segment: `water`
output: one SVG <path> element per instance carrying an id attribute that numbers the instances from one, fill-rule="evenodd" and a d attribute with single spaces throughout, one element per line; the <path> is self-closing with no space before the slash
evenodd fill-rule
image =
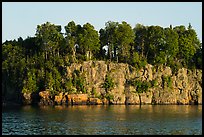
<path id="1" fill-rule="evenodd" d="M 101 106 L 100 105 L 96 106 L 92 105 L 92 106 L 83 105 L 81 106 L 57 106 L 53 107 L 47 106 L 38 108 L 29 106 L 9 108 L 2 108 L 2 134 L 5 135 L 90 135 L 88 134 L 95 135 L 202 135 L 202 105 L 195 106 L 191 105 L 141 105 L 143 106 L 135 105 L 131 105 L 127 106 L 123 105 Z"/>

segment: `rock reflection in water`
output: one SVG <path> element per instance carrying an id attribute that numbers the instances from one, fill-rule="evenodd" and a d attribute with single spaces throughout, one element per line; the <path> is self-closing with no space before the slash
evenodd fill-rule
<path id="1" fill-rule="evenodd" d="M 16 108 L 3 108 L 2 117 L 2 134 L 5 135 L 13 134 L 20 135 L 71 135 L 82 134 L 86 135 L 90 134 L 95 135 L 109 135 L 107 134 L 116 135 L 134 135 L 132 134 L 141 135 L 149 135 L 153 134 L 160 135 L 172 135 L 176 134 L 180 135 L 186 134 L 191 135 L 198 134 L 202 134 L 202 106 L 188 105 L 127 105 L 129 106 L 123 105 L 89 105 L 91 106 L 83 105 L 77 105 L 75 106 L 56 106 L 52 107 L 48 106 L 38 107 L 34 107 L 28 106 Z"/>

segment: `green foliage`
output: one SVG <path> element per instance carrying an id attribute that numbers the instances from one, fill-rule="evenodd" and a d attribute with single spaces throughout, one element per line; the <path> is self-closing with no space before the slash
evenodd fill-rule
<path id="1" fill-rule="evenodd" d="M 169 64 L 172 70 L 172 74 L 175 75 L 176 75 L 179 69 L 182 68 L 182 64 L 180 62 L 176 62 L 172 61 L 173 62 L 169 62 L 171 63 Z"/>
<path id="2" fill-rule="evenodd" d="M 143 68 L 147 65 L 147 61 L 145 59 L 141 59 L 139 63 L 138 62 L 139 69 L 142 68 Z"/>
<path id="3" fill-rule="evenodd" d="M 81 36 L 80 39 L 79 44 L 82 49 L 84 50 L 81 50 L 85 52 L 82 54 L 86 55 L 86 60 L 88 60 L 92 59 L 93 53 L 93 51 L 96 55 L 98 53 L 100 45 L 99 42 L 99 36 L 97 31 L 95 29 L 94 31 L 94 26 L 90 25 L 92 24 L 87 23 L 83 25 L 83 30 L 82 35 L 79 36 Z"/>
<path id="4" fill-rule="evenodd" d="M 150 80 L 151 86 L 152 87 L 156 87 L 158 85 L 158 81 L 156 80 L 152 80 L 151 82 Z"/>
<path id="5" fill-rule="evenodd" d="M 165 37 L 164 32 L 162 27 L 158 26 L 151 26 L 147 28 L 147 37 L 146 41 L 147 41 L 145 48 L 145 49 L 147 56 L 148 63 L 153 64 L 157 63 L 156 62 L 156 60 L 154 59 L 158 58 L 159 53 L 162 51 L 162 48 L 164 44 Z"/>
<path id="6" fill-rule="evenodd" d="M 118 54 L 116 55 L 119 57 L 119 61 L 122 62 L 127 62 L 128 58 L 130 58 L 130 52 L 129 52 L 131 48 L 130 44 L 135 42 L 134 41 L 135 36 L 133 30 L 130 25 L 131 24 L 129 24 L 124 21 L 123 20 L 122 24 L 119 24 L 116 32 L 117 40 L 117 46 L 118 44 L 117 50 L 116 48 Z"/>
<path id="7" fill-rule="evenodd" d="M 54 78 L 55 83 L 54 86 L 54 90 L 59 91 L 63 90 L 61 88 L 62 79 L 61 75 L 57 69 L 57 68 L 54 67 L 53 69 L 53 73 L 52 74 Z"/>
<path id="8" fill-rule="evenodd" d="M 177 57 L 180 61 L 184 67 L 188 67 L 193 65 L 196 62 L 191 62 L 192 58 L 193 60 L 194 53 L 195 55 L 197 48 L 198 50 L 200 46 L 200 42 L 198 38 L 197 37 L 196 33 L 194 29 L 192 29 L 192 25 L 191 27 L 190 23 L 188 29 L 185 28 L 185 26 L 178 26 L 173 29 L 178 33 L 179 37 L 178 39 L 179 51 L 178 57 Z"/>
<path id="9" fill-rule="evenodd" d="M 68 78 L 68 80 L 67 78 L 64 84 L 65 88 L 64 86 L 65 90 L 66 91 L 69 93 L 72 93 L 72 89 L 73 85 L 72 82 L 72 78 Z"/>
<path id="10" fill-rule="evenodd" d="M 117 31 L 118 25 L 119 23 L 117 22 L 109 21 L 105 23 L 105 27 L 104 29 L 100 29 L 99 34 L 100 32 L 100 39 L 102 46 L 108 46 L 108 50 L 107 57 L 111 61 L 114 56 L 114 60 L 115 59 L 117 58 L 116 53 L 117 47 L 118 49 L 117 42 Z"/>
<path id="11" fill-rule="evenodd" d="M 76 83 L 77 87 L 76 85 L 77 90 L 83 92 L 81 93 L 86 93 L 86 90 L 84 86 L 85 84 L 85 80 L 83 78 L 79 77 L 76 81 Z"/>
<path id="12" fill-rule="evenodd" d="M 145 41 L 147 38 L 147 27 L 146 27 L 141 24 L 136 24 L 135 28 L 133 28 L 133 30 L 135 34 L 135 47 L 134 47 L 137 52 L 140 53 L 141 57 L 143 58 L 145 54 L 147 54 L 145 50 L 145 46 L 147 41 Z"/>
<path id="13" fill-rule="evenodd" d="M 105 81 L 102 86 L 104 88 L 105 88 L 107 94 L 108 92 L 108 91 L 112 90 L 114 88 L 115 84 L 113 81 L 113 80 L 110 76 L 110 74 L 107 74 L 105 78 Z"/>
<path id="14" fill-rule="evenodd" d="M 147 64 L 147 62 L 145 58 L 141 56 L 136 52 L 135 51 L 131 57 L 129 64 L 130 64 L 136 68 L 136 69 L 140 69 L 146 66 Z"/>
<path id="15" fill-rule="evenodd" d="M 96 89 L 94 88 L 92 88 L 91 92 L 91 96 L 92 95 L 95 97 L 97 97 Z"/>
<path id="16" fill-rule="evenodd" d="M 72 82 L 73 86 L 76 87 L 78 94 L 79 92 L 86 93 L 87 93 L 87 91 L 85 87 L 86 82 L 85 77 L 81 74 L 79 70 L 74 70 L 74 72 L 72 74 L 72 79 L 73 77 Z"/>
<path id="17" fill-rule="evenodd" d="M 114 96 L 112 94 L 108 93 L 106 93 L 104 97 L 110 102 L 110 100 L 113 100 L 114 98 Z"/>
<path id="18" fill-rule="evenodd" d="M 4 44 L 2 44 L 2 77 L 4 82 L 4 79 L 8 81 L 6 82 L 9 83 L 13 87 L 17 89 L 22 89 L 23 85 L 23 81 L 25 78 L 26 72 L 25 74 L 26 60 L 24 56 L 23 49 L 21 43 L 14 40 L 15 41 L 10 41 Z"/>
<path id="19" fill-rule="evenodd" d="M 59 26 L 49 23 L 51 22 L 47 22 L 45 23 L 37 26 L 37 30 L 35 35 L 36 35 L 38 41 L 42 48 L 42 50 L 45 54 L 45 60 L 52 56 L 59 56 L 59 49 L 60 49 L 59 45 L 62 44 L 64 38 L 60 31 L 61 31 L 61 26 Z"/>
<path id="20" fill-rule="evenodd" d="M 134 52 L 131 59 L 130 63 L 137 68 L 139 68 L 137 66 L 140 61 L 140 57 L 138 53 L 139 52 Z"/>
<path id="21" fill-rule="evenodd" d="M 157 80 L 148 81 L 134 80 L 129 80 L 128 83 L 129 84 L 135 87 L 137 93 L 141 93 L 146 92 L 150 89 L 148 88 L 156 87 L 158 83 Z"/>
<path id="22" fill-rule="evenodd" d="M 136 88 L 136 91 L 139 93 L 147 92 L 151 85 L 150 86 L 150 82 L 142 81 L 144 82 L 140 81 L 135 81 L 134 84 Z"/>
<path id="23" fill-rule="evenodd" d="M 38 91 L 38 87 L 36 81 L 36 76 L 34 72 L 28 72 L 27 80 L 24 80 L 23 84 L 24 84 L 22 91 L 22 93 L 30 93 L 37 92 Z"/>
<path id="24" fill-rule="evenodd" d="M 171 25 L 170 28 L 166 28 L 164 29 L 165 39 L 165 43 L 163 47 L 161 48 L 164 50 L 165 56 L 165 63 L 168 63 L 168 61 L 174 59 L 177 55 L 179 51 L 179 47 L 178 42 L 179 35 L 171 28 Z"/>
<path id="25" fill-rule="evenodd" d="M 201 47 L 197 49 L 195 55 L 194 53 L 193 60 L 190 62 L 188 63 L 193 64 L 195 63 L 195 67 L 199 69 L 202 69 L 202 47 Z"/>
<path id="26" fill-rule="evenodd" d="M 80 63 L 86 60 L 104 60 L 109 62 L 113 61 L 117 61 L 130 64 L 137 69 L 140 69 L 148 63 L 155 65 L 161 65 L 170 66 L 173 74 L 176 74 L 180 68 L 185 67 L 191 69 L 202 69 L 202 44 L 199 40 L 195 31 L 190 24 L 187 28 L 183 25 L 172 27 L 172 26 L 165 28 L 158 26 L 145 26 L 141 24 L 137 24 L 133 30 L 128 23 L 124 21 L 122 23 L 110 21 L 105 23 L 105 28 L 97 32 L 89 22 L 81 26 L 73 21 L 71 21 L 64 27 L 65 31 L 65 37 L 61 32 L 61 26 L 47 22 L 37 26 L 35 36 L 24 39 L 20 37 L 16 40 L 12 40 L 2 43 L 2 83 L 8 83 L 18 91 L 22 91 L 24 93 L 38 92 L 42 90 L 49 90 L 54 94 L 63 91 L 67 91 L 70 93 L 86 93 L 86 83 L 85 76 L 80 71 L 76 70 L 70 78 L 67 78 L 66 71 L 67 66 L 69 66 L 73 63 Z M 135 85 L 138 92 L 146 92 L 151 87 L 155 87 L 157 82 L 155 81 L 145 82 L 139 81 L 135 81 L 131 84 Z M 116 85 L 108 73 L 102 86 L 106 91 L 108 97 L 109 91 Z M 170 77 L 163 77 L 163 87 L 166 83 L 167 87 L 172 87 L 172 81 Z"/>
<path id="27" fill-rule="evenodd" d="M 55 92 L 54 87 L 55 81 L 54 80 L 51 72 L 47 72 L 46 75 L 47 75 L 46 78 L 46 85 L 47 89 L 45 90 L 49 90 L 51 93 L 52 94 L 54 95 L 56 91 Z"/>
<path id="28" fill-rule="evenodd" d="M 165 83 L 166 83 L 168 88 L 172 88 L 172 81 L 171 76 L 164 76 L 163 74 L 162 79 L 162 87 L 164 88 L 165 87 Z"/>

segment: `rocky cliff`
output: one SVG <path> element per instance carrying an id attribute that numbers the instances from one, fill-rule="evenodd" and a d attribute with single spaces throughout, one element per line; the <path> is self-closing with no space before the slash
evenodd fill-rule
<path id="1" fill-rule="evenodd" d="M 39 104 L 43 105 L 64 104 L 131 104 L 194 104 L 202 104 L 202 70 L 190 70 L 183 68 L 179 70 L 173 74 L 170 68 L 171 67 L 161 66 L 156 67 L 149 64 L 142 69 L 138 70 L 131 66 L 127 64 L 119 63 L 107 63 L 104 61 L 89 61 L 79 64 L 73 63 L 71 66 L 67 67 L 67 77 L 71 78 L 74 71 L 78 70 L 83 75 L 85 79 L 85 83 L 84 85 L 86 90 L 86 94 L 68 94 L 68 92 L 59 92 L 59 95 L 52 97 L 48 91 L 42 91 L 39 93 L 40 99 Z M 154 81 L 156 84 L 144 92 L 138 92 L 136 87 L 129 83 L 129 81 L 137 80 L 143 82 L 150 82 Z M 104 95 L 108 93 L 105 90 L 102 86 L 105 80 L 106 75 L 110 75 L 114 83 L 114 88 L 109 91 L 111 98 L 104 98 Z M 94 94 L 92 93 L 94 88 Z M 28 97 L 25 95 L 26 99 Z"/>

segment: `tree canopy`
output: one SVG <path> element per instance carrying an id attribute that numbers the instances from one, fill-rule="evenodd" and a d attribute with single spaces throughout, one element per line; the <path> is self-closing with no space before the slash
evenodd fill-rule
<path id="1" fill-rule="evenodd" d="M 174 70 L 183 67 L 194 69 L 202 69 L 202 45 L 197 36 L 196 32 L 190 24 L 187 28 L 182 25 L 173 27 L 171 24 L 169 27 L 164 28 L 160 26 L 145 26 L 137 23 L 133 29 L 126 21 L 119 22 L 109 21 L 105 23 L 105 27 L 97 31 L 92 24 L 88 23 L 82 25 L 78 24 L 71 20 L 64 28 L 65 30 L 65 34 L 62 33 L 62 27 L 48 22 L 37 26 L 35 37 L 27 37 L 24 41 L 21 37 L 16 40 L 6 41 L 2 44 L 2 77 L 4 84 L 9 84 L 11 85 L 20 92 L 38 92 L 42 90 L 50 90 L 54 94 L 58 91 L 71 91 L 73 86 L 76 86 L 76 81 L 78 81 L 78 85 L 81 86 L 76 88 L 85 92 L 84 85 L 83 87 L 84 79 L 82 78 L 76 78 L 73 80 L 66 77 L 66 67 L 72 63 L 90 60 L 102 60 L 123 63 L 127 63 L 137 68 L 141 68 L 148 63 L 154 65 L 161 65 L 161 64 L 172 67 Z"/>

